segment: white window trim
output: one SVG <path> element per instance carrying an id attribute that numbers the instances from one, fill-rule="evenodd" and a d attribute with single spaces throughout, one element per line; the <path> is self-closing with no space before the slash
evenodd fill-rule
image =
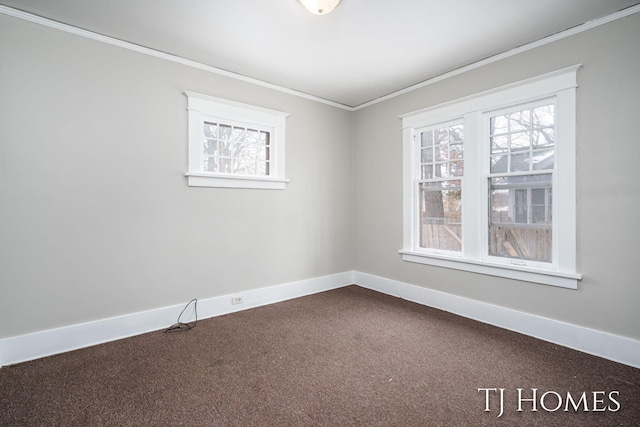
<path id="1" fill-rule="evenodd" d="M 581 276 L 576 271 L 576 169 L 575 165 L 576 147 L 576 93 L 578 64 L 574 66 L 474 95 L 402 115 L 403 145 L 403 248 L 399 251 L 405 261 L 437 266 L 567 288 L 576 289 Z M 487 182 L 488 164 L 483 164 L 488 142 L 485 130 L 490 112 L 503 108 L 534 102 L 547 98 L 554 99 L 557 109 L 556 136 L 560 142 L 556 146 L 556 161 L 560 169 L 554 173 L 554 200 L 562 200 L 560 210 L 560 203 L 553 203 L 553 259 L 551 263 L 540 263 L 488 256 L 487 246 L 488 200 L 488 186 Z M 419 248 L 416 231 L 417 217 L 415 183 L 416 129 L 458 119 L 463 119 L 465 127 L 464 153 L 465 171 L 462 181 L 463 207 L 463 245 L 461 253 L 455 253 Z"/>
<path id="2" fill-rule="evenodd" d="M 244 188 L 265 189 L 284 189 L 289 181 L 285 177 L 285 134 L 287 113 L 250 105 L 189 91 L 184 91 L 188 98 L 189 150 L 188 161 L 188 171 L 185 175 L 189 186 L 206 187 Z M 203 171 L 202 127 L 205 120 L 213 120 L 225 123 L 240 123 L 248 126 L 252 125 L 264 129 L 268 129 L 271 134 L 270 150 L 271 154 L 270 171 L 268 176 L 239 175 L 231 174 L 212 173 Z"/>

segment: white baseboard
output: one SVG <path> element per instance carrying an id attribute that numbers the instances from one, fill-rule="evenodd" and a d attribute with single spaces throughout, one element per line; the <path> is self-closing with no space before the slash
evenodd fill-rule
<path id="1" fill-rule="evenodd" d="M 177 305 L 74 325 L 32 333 L 0 340 L 0 366 L 5 366 L 82 348 L 166 328 L 173 324 L 187 302 Z M 324 276 L 226 295 L 206 299 L 198 300 L 197 310 L 199 319 L 203 319 L 257 307 L 345 286 L 353 283 L 353 271 Z M 193 312 L 191 308 L 182 316 L 181 321 L 187 323 L 194 320 Z M 232 296 L 242 296 L 243 304 L 232 305 Z"/>
<path id="2" fill-rule="evenodd" d="M 354 282 L 360 286 L 428 306 L 537 338 L 634 367 L 640 368 L 640 341 L 539 316 L 430 289 L 356 271 L 354 275 Z"/>
<path id="3" fill-rule="evenodd" d="M 198 301 L 198 318 L 203 319 L 261 306 L 354 284 L 370 289 L 527 335 L 621 363 L 640 368 L 640 341 L 635 340 L 531 314 L 365 273 L 351 271 L 205 299 Z M 162 329 L 172 325 L 186 303 L 178 305 L 44 331 L 0 340 L 0 366 L 18 363 Z M 192 311 L 187 310 L 181 320 L 188 323 L 193 320 Z M 231 304 L 232 296 L 243 296 L 243 304 Z"/>

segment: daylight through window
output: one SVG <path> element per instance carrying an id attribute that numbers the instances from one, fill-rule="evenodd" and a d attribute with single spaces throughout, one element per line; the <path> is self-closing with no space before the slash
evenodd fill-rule
<path id="1" fill-rule="evenodd" d="M 576 289 L 580 275 L 576 273 L 575 111 L 577 66 L 448 103 L 403 115 L 404 231 L 402 254 L 403 260 Z"/>
<path id="2" fill-rule="evenodd" d="M 276 189 L 284 189 L 287 181 L 284 174 L 285 160 L 285 120 L 289 114 L 185 91 L 188 97 L 189 125 L 189 170 L 187 174 L 189 186 Z"/>

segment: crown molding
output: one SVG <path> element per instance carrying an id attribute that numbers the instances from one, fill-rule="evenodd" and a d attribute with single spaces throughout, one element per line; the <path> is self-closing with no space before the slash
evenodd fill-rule
<path id="1" fill-rule="evenodd" d="M 421 82 L 353 107 L 354 112 L 364 108 L 436 83 L 449 78 L 516 55 L 548 44 L 580 33 L 634 14 L 640 12 L 640 4 L 620 11 L 602 18 L 587 22 L 569 29 L 521 46 L 516 48 L 484 59 L 426 80 Z"/>
<path id="2" fill-rule="evenodd" d="M 580 33 L 634 14 L 640 12 L 640 4 L 617 12 L 602 18 L 596 19 L 522 46 L 484 59 L 437 76 L 380 97 L 355 106 L 350 106 L 295 90 L 191 60 L 107 36 L 62 23 L 6 6 L 0 4 L 0 13 L 20 19 L 123 48 L 173 62 L 270 89 L 328 105 L 349 111 L 356 111 L 419 89 L 449 78 L 483 66 L 548 44 Z"/>
<path id="3" fill-rule="evenodd" d="M 226 77 L 274 90 L 346 110 L 353 111 L 353 107 L 295 90 L 232 72 L 196 61 L 188 59 L 118 39 L 76 27 L 9 7 L 0 4 L 0 13 L 26 21 L 62 31 L 79 36 L 147 55 L 209 72 Z"/>

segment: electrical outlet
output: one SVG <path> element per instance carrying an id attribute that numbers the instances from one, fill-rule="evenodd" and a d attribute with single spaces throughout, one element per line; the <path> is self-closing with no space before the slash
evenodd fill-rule
<path id="1" fill-rule="evenodd" d="M 232 304 L 234 305 L 238 304 L 242 304 L 243 302 L 243 297 L 241 296 L 233 296 L 232 299 Z"/>

